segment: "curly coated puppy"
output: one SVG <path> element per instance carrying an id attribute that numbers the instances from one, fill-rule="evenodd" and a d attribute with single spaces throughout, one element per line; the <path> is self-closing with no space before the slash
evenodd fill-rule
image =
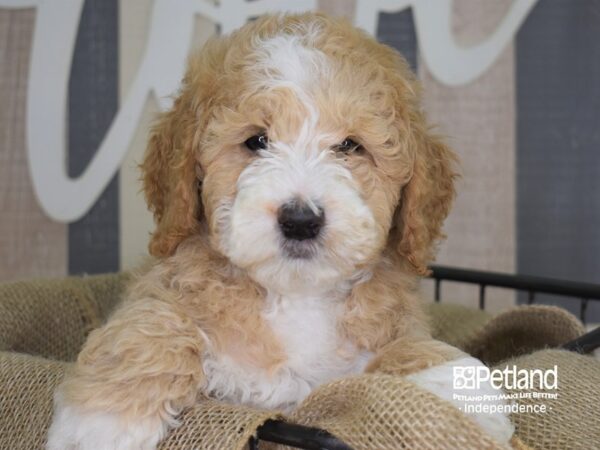
<path id="1" fill-rule="evenodd" d="M 145 194 L 157 225 L 149 246 L 156 263 L 133 281 L 126 299 L 105 325 L 91 333 L 75 365 L 57 393 L 55 415 L 48 442 L 49 449 L 153 449 L 175 423 L 179 413 L 207 395 L 223 401 L 290 411 L 317 386 L 339 377 L 377 370 L 409 375 L 416 383 L 447 398 L 452 386 L 452 366 L 473 359 L 430 337 L 418 297 L 418 280 L 426 272 L 454 195 L 454 155 L 429 129 L 420 106 L 419 87 L 405 60 L 396 52 L 342 21 L 315 14 L 262 17 L 228 36 L 213 39 L 191 60 L 172 110 L 163 114 L 153 129 L 142 168 Z M 498 439 L 506 441 L 512 431 L 508 423 L 496 425 Z"/>

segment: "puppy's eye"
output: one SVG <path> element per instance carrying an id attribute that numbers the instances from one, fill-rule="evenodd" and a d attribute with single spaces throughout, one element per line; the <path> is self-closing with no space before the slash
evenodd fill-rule
<path id="1" fill-rule="evenodd" d="M 347 153 L 351 153 L 362 149 L 362 146 L 351 138 L 346 138 L 340 143 L 334 147 L 335 150 L 340 152 Z"/>
<path id="2" fill-rule="evenodd" d="M 267 148 L 268 141 L 268 137 L 263 133 L 252 136 L 243 143 L 249 150 L 254 151 L 263 150 Z"/>

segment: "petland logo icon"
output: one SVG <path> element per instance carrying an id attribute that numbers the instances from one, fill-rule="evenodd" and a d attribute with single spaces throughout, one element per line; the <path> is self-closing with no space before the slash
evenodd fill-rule
<path id="1" fill-rule="evenodd" d="M 515 366 L 509 367 L 508 365 L 503 369 L 495 369 L 491 370 L 487 367 L 483 366 L 455 366 L 453 369 L 453 388 L 456 390 L 475 390 L 479 389 L 482 383 L 490 383 L 495 389 L 542 390 L 554 390 L 558 388 L 558 369 L 556 365 L 551 369 L 542 370 L 540 369 L 519 369 Z"/>

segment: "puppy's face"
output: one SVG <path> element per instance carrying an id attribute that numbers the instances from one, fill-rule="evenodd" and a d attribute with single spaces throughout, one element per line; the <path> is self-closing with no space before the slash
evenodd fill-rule
<path id="1" fill-rule="evenodd" d="M 229 37 L 210 43 L 190 66 L 180 98 L 155 131 L 144 166 L 146 192 L 159 224 L 151 249 L 160 256 L 173 252 L 179 240 L 195 233 L 209 232 L 212 246 L 266 287 L 281 292 L 300 292 L 325 290 L 358 278 L 378 259 L 387 244 L 396 248 L 417 271 L 421 270 L 433 240 L 437 238 L 453 192 L 448 150 L 428 136 L 420 111 L 414 81 L 399 55 L 346 25 L 318 15 L 263 18 Z M 432 218 L 421 217 L 424 208 L 429 208 Z M 198 195 L 193 190 L 194 182 L 202 185 Z M 429 175 L 440 176 L 441 180 L 426 180 Z"/>

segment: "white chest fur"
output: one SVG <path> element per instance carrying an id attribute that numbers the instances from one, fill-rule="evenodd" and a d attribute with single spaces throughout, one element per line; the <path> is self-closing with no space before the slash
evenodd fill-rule
<path id="1" fill-rule="evenodd" d="M 227 355 L 206 353 L 203 363 L 206 379 L 205 391 L 215 398 L 234 403 L 241 403 L 263 408 L 288 410 L 293 408 L 300 402 L 317 386 L 331 380 L 348 375 L 362 372 L 372 355 L 368 352 L 359 351 L 349 342 L 344 342 L 337 333 L 337 323 L 343 308 L 342 300 L 330 298 L 304 296 L 292 297 L 271 296 L 267 300 L 267 305 L 262 316 L 270 325 L 287 355 L 287 360 L 277 373 L 270 374 L 264 369 L 240 364 Z"/>

